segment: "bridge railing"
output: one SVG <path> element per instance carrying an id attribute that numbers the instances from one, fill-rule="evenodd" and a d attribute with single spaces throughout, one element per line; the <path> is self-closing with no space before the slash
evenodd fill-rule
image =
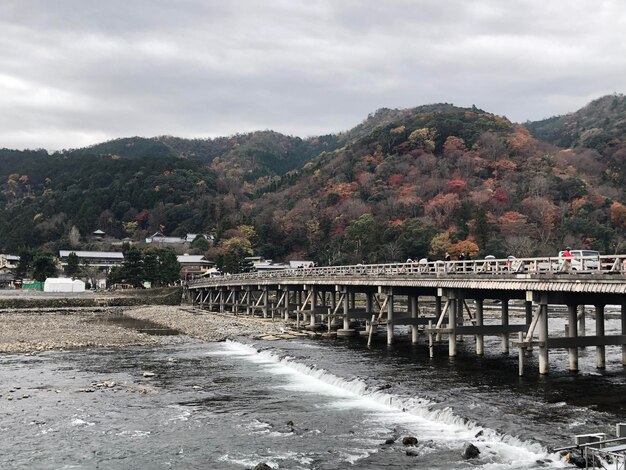
<path id="1" fill-rule="evenodd" d="M 444 277 L 473 276 L 512 276 L 520 274 L 540 275 L 557 277 L 562 274 L 588 275 L 593 274 L 608 274 L 626 277 L 626 255 L 611 255 L 609 256 L 578 256 L 570 258 L 557 257 L 488 259 L 453 261 L 429 261 L 425 259 L 406 263 L 366 264 L 283 269 L 272 271 L 251 272 L 232 275 L 228 274 L 210 278 L 211 282 L 217 280 L 228 282 L 239 280 L 268 280 L 298 277 L 307 278 L 357 276 L 387 276 Z M 207 278 L 190 280 L 190 285 L 206 282 Z"/>

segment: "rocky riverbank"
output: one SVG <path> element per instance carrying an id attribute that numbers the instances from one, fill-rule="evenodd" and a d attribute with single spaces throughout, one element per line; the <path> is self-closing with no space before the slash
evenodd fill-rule
<path id="1" fill-rule="evenodd" d="M 120 326 L 124 323 L 110 322 L 111 318 L 123 316 L 139 320 L 153 322 L 163 327 L 179 331 L 182 335 L 175 339 L 184 341 L 188 337 L 209 341 L 219 341 L 240 336 L 284 335 L 285 327 L 284 323 L 256 318 L 238 317 L 209 313 L 200 309 L 192 307 L 161 305 L 145 305 L 138 307 L 111 307 L 89 308 L 47 309 L 7 309 L 0 311 L 0 353 L 19 353 L 55 349 L 72 349 L 88 347 L 120 347 L 134 345 L 156 345 L 172 342 L 172 337 L 150 335 L 131 328 Z"/>
<path id="2" fill-rule="evenodd" d="M 148 320 L 181 332 L 188 336 L 206 341 L 221 341 L 239 336 L 287 335 L 285 323 L 279 321 L 273 322 L 269 319 L 245 316 L 234 316 L 230 314 L 223 314 L 208 312 L 199 308 L 188 306 L 152 306 L 126 309 L 124 315 L 140 320 Z"/>

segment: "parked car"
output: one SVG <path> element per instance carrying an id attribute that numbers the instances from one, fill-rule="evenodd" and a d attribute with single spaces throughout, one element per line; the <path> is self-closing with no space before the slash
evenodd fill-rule
<path id="1" fill-rule="evenodd" d="M 593 250 L 568 250 L 572 256 L 569 259 L 571 264 L 570 269 L 578 271 L 583 271 L 596 270 L 600 269 L 600 252 Z M 565 251 L 560 251 L 558 256 L 559 258 L 559 265 L 563 268 L 567 258 L 563 256 L 564 252 Z"/>

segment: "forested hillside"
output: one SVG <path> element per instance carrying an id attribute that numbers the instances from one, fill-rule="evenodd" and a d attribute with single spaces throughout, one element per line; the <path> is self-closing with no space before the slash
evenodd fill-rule
<path id="1" fill-rule="evenodd" d="M 623 95 L 599 99 L 574 115 L 521 125 L 479 109 L 442 104 L 399 110 L 383 109 L 371 114 L 358 127 L 341 134 L 303 139 L 266 131 L 214 139 L 183 139 L 171 137 L 121 139 L 82 149 L 59 152 L 0 150 L 0 252 L 16 252 L 28 246 L 52 250 L 87 245 L 86 235 L 99 228 L 115 238 L 129 237 L 138 241 L 159 229 L 169 235 L 209 233 L 216 237 L 215 246 L 196 248 L 211 258 L 256 254 L 277 260 L 306 258 L 325 264 L 396 261 L 429 255 L 438 258 L 443 252 L 526 256 L 555 253 L 566 244 L 597 249 L 604 253 L 626 250 L 626 221 L 623 132 L 626 113 Z"/>
<path id="2" fill-rule="evenodd" d="M 607 165 L 612 177 L 623 187 L 626 183 L 623 169 L 626 164 L 626 96 L 619 94 L 614 94 L 597 99 L 578 111 L 564 116 L 559 116 L 535 122 L 525 124 L 536 138 L 552 143 L 557 146 L 581 149 L 589 149 L 597 151 L 603 158 Z"/>

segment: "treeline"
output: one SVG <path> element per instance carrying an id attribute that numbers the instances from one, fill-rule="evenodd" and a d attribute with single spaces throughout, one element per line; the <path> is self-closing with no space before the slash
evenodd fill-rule
<path id="1" fill-rule="evenodd" d="M 50 250 L 90 247 L 86 235 L 98 228 L 113 236 L 139 240 L 159 230 L 168 235 L 205 233 L 213 235 L 213 245 L 191 247 L 194 253 L 203 253 L 230 273 L 247 269 L 241 258 L 257 254 L 274 260 L 305 259 L 324 264 L 395 261 L 462 251 L 477 256 L 526 256 L 554 254 L 566 244 L 610 253 L 626 251 L 626 200 L 623 158 L 626 153 L 619 132 L 626 115 L 623 97 L 608 97 L 579 112 L 573 148 L 560 148 L 536 139 L 528 129 L 538 132 L 541 126 L 521 126 L 477 108 L 458 108 L 446 103 L 404 110 L 379 110 L 349 132 L 303 140 L 268 131 L 215 139 L 179 139 L 172 137 L 113 141 L 90 149 L 57 153 L 0 151 L 0 250 L 13 253 L 26 246 Z M 555 135 L 573 131 L 570 117 L 546 121 Z M 613 139 L 591 148 L 585 145 L 603 132 Z"/>

